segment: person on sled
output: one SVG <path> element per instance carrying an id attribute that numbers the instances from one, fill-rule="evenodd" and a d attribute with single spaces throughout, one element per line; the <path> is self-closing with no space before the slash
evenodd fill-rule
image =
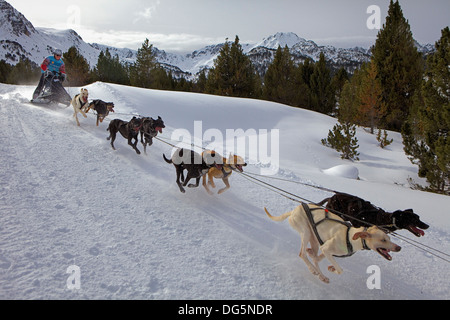
<path id="1" fill-rule="evenodd" d="M 53 56 L 50 56 L 45 59 L 41 65 L 41 75 L 39 83 L 33 94 L 33 99 L 36 99 L 39 95 L 44 85 L 46 71 L 59 72 L 61 76 L 61 81 L 64 81 L 66 77 L 65 66 L 62 57 L 62 49 L 55 49 L 53 52 Z"/>

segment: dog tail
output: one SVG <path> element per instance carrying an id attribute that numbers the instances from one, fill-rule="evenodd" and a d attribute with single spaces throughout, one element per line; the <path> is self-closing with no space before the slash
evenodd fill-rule
<path id="1" fill-rule="evenodd" d="M 166 162 L 170 164 L 174 163 L 172 161 L 172 160 L 167 159 L 164 153 L 163 156 L 163 157 Z"/>
<path id="2" fill-rule="evenodd" d="M 280 216 L 276 217 L 271 215 L 265 207 L 264 209 L 269 218 L 275 221 L 283 221 L 288 218 L 291 214 L 292 213 L 291 211 L 284 214 Z"/>
<path id="3" fill-rule="evenodd" d="M 327 198 L 321 201 L 322 202 L 317 203 L 318 206 L 322 206 L 330 200 L 332 198 Z"/>

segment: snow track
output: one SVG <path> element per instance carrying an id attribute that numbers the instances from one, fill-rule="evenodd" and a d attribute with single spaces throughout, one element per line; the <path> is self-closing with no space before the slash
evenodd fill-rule
<path id="1" fill-rule="evenodd" d="M 175 183 L 175 169 L 162 160 L 162 153 L 170 154 L 171 148 L 157 140 L 147 150 L 149 155 L 137 155 L 120 135 L 116 140 L 114 152 L 106 139 L 108 120 L 96 128 L 94 115 L 79 119 L 82 127 L 77 127 L 72 116 L 72 108 L 52 107 L 38 107 L 25 103 L 34 87 L 0 85 L 0 299 L 417 299 L 450 299 L 448 264 L 404 244 L 402 252 L 393 255 L 393 262 L 387 262 L 373 252 L 360 252 L 350 258 L 339 260 L 344 270 L 343 276 L 330 275 L 331 284 L 325 285 L 313 276 L 298 257 L 300 238 L 286 223 L 276 223 L 267 218 L 263 210 L 265 206 L 276 215 L 292 210 L 297 204 L 255 185 L 235 173 L 231 178 L 232 188 L 222 195 L 209 196 L 202 187 L 181 194 Z M 229 105 L 231 110 L 241 117 L 245 114 L 240 108 L 245 105 L 256 110 L 262 102 L 200 95 L 187 95 L 96 83 L 88 87 L 91 97 L 116 102 L 116 112 L 163 117 L 167 127 L 162 136 L 168 138 L 184 119 L 190 127 L 192 121 L 199 118 L 203 104 L 213 108 Z M 322 157 L 318 145 L 309 142 L 306 147 L 314 153 L 304 166 L 282 171 L 287 177 L 302 177 L 322 183 L 320 169 L 304 172 L 316 162 L 330 162 Z M 439 226 L 437 215 L 423 219 L 434 223 L 422 241 L 449 253 L 449 231 L 445 224 Z M 329 196 L 327 192 L 279 181 L 276 185 L 316 201 Z M 369 290 L 366 285 L 367 267 L 376 264 L 382 269 L 382 290 Z M 259 120 L 265 123 L 288 123 L 289 110 L 276 111 L 276 104 L 270 105 L 263 106 L 270 116 Z M 81 290 L 67 289 L 67 268 L 74 265 L 81 267 Z M 448 198 L 430 195 L 430 199 L 448 203 Z M 289 149 L 294 142 L 292 138 L 281 150 Z M 250 166 L 246 170 L 257 173 L 257 167 Z M 343 180 L 331 180 L 331 188 Z M 287 157 L 286 163 L 294 163 L 294 159 Z M 273 115 L 286 117 L 280 120 Z M 376 189 L 383 193 L 383 186 Z M 107 120 L 115 118 L 112 113 Z"/>

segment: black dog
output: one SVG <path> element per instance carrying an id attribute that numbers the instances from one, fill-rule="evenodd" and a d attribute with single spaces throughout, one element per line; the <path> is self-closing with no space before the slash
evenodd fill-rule
<path id="1" fill-rule="evenodd" d="M 99 122 L 103 122 L 104 118 L 108 116 L 109 112 L 114 112 L 114 103 L 110 102 L 105 102 L 101 100 L 97 99 L 95 100 L 94 100 L 90 103 L 86 113 L 91 109 L 95 110 L 97 114 L 97 118 L 96 125 L 99 126 Z"/>
<path id="2" fill-rule="evenodd" d="M 140 153 L 136 146 L 138 141 L 138 136 L 140 129 L 142 125 L 142 119 L 134 117 L 128 122 L 119 119 L 115 119 L 111 121 L 107 130 L 111 133 L 107 140 L 111 140 L 111 145 L 114 150 L 116 150 L 113 143 L 115 142 L 117 132 L 120 132 L 123 137 L 128 140 L 128 144 L 135 150 L 137 154 L 141 154 Z M 134 143 L 132 143 L 132 139 L 136 139 Z"/>
<path id="3" fill-rule="evenodd" d="M 187 187 L 194 188 L 199 186 L 200 179 L 203 175 L 207 174 L 210 168 L 215 167 L 221 170 L 223 160 L 222 156 L 218 156 L 215 160 L 214 156 L 208 155 L 208 157 L 204 157 L 192 150 L 180 148 L 176 150 L 174 154 L 169 161 L 163 153 L 163 157 L 166 162 L 175 166 L 176 170 L 177 178 L 176 182 L 181 192 L 186 193 L 184 188 L 188 183 L 190 179 L 195 178 L 196 180 L 196 184 L 189 184 Z M 185 180 L 184 176 L 184 172 L 185 168 L 187 171 L 187 175 Z"/>
<path id="4" fill-rule="evenodd" d="M 392 213 L 386 212 L 384 210 L 373 205 L 369 202 L 355 196 L 343 193 L 337 193 L 329 198 L 323 200 L 318 204 L 322 206 L 323 204 L 327 203 L 326 208 L 342 217 L 345 221 L 350 221 L 354 227 L 362 227 L 370 225 L 375 225 L 385 229 L 391 232 L 401 229 L 406 229 L 418 237 L 424 236 L 424 230 L 428 229 L 429 225 L 421 221 L 419 216 L 414 213 L 412 209 L 402 210 L 398 210 Z"/>
<path id="5" fill-rule="evenodd" d="M 153 138 L 157 136 L 158 132 L 162 134 L 162 129 L 166 127 L 165 126 L 164 122 L 160 116 L 159 115 L 157 120 L 154 119 L 150 117 L 148 117 L 142 118 L 143 122 L 142 126 L 140 130 L 141 136 L 141 143 L 143 144 L 144 148 L 144 153 L 147 154 L 146 151 L 146 145 L 151 146 L 153 142 Z M 144 142 L 144 138 L 145 136 L 145 140 Z"/>

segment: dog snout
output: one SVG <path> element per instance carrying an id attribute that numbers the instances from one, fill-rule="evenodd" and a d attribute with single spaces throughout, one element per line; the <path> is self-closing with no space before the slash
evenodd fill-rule
<path id="1" fill-rule="evenodd" d="M 397 245 L 396 245 L 392 251 L 396 252 L 400 252 L 401 251 L 401 247 Z"/>

